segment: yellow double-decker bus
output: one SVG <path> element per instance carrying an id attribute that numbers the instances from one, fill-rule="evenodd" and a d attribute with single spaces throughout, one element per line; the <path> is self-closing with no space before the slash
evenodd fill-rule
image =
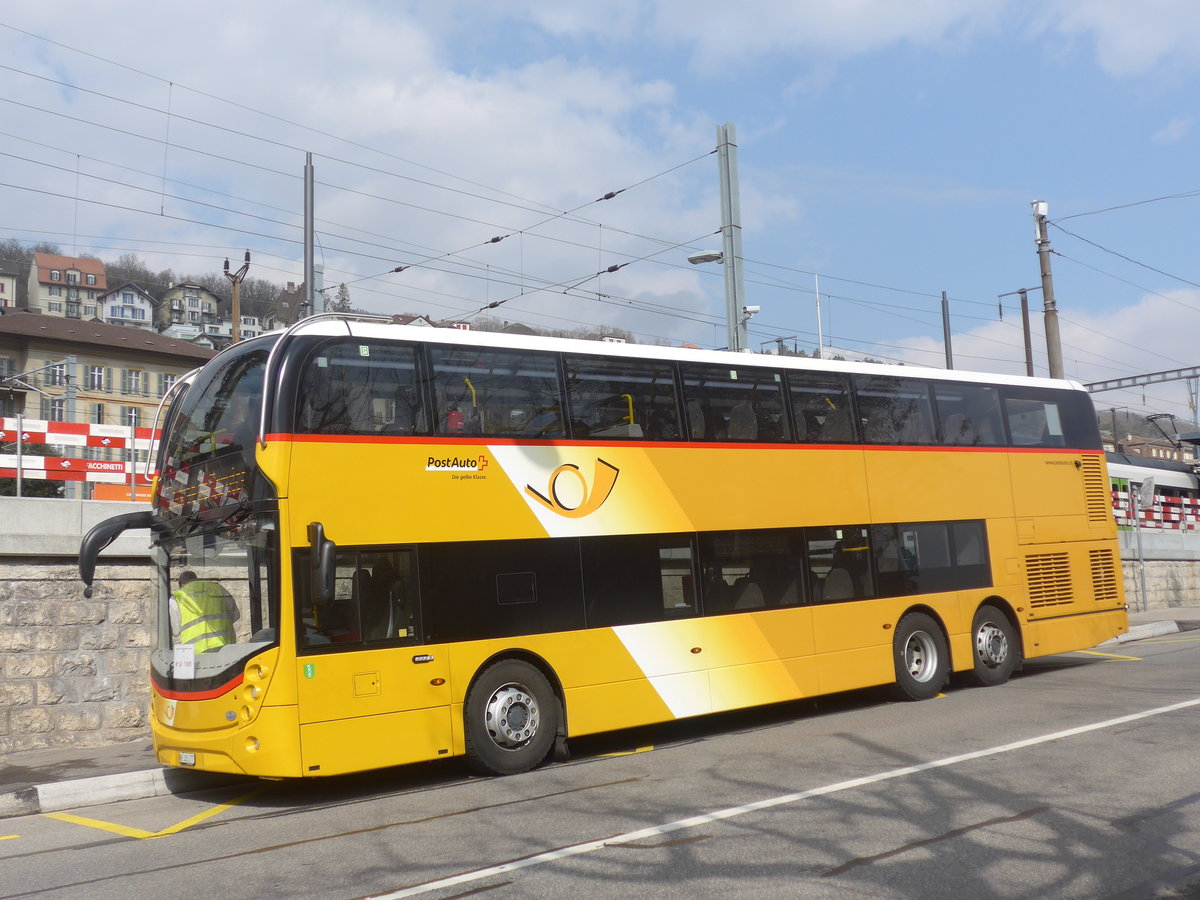
<path id="1" fill-rule="evenodd" d="M 1001 684 L 1028 658 L 1091 647 L 1128 628 L 1101 437 L 1088 394 L 1069 382 L 867 364 L 422 329 L 333 315 L 237 344 L 182 381 L 166 409 L 152 509 L 102 522 L 81 546 L 81 575 L 90 587 L 99 549 L 125 528 L 149 528 L 158 563 L 158 621 L 151 669 L 154 742 L 163 764 L 274 777 L 327 775 L 460 755 L 484 773 L 515 773 L 535 767 L 572 737 L 889 683 L 901 699 L 932 698 L 956 672 L 986 685 Z"/>

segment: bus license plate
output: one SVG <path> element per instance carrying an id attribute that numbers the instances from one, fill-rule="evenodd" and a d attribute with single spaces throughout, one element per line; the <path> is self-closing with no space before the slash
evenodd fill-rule
<path id="1" fill-rule="evenodd" d="M 179 757 L 179 765 L 184 766 L 195 766 L 196 762 L 196 756 L 194 752 L 180 752 Z"/>

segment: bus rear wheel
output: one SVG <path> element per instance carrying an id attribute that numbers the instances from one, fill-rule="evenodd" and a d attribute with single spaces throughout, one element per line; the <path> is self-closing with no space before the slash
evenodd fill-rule
<path id="1" fill-rule="evenodd" d="M 976 614 L 972 626 L 972 637 L 974 664 L 972 676 L 977 683 L 984 686 L 996 686 L 1006 682 L 1014 670 L 1018 660 L 1019 648 L 1015 630 L 1003 612 L 991 605 L 982 605 Z"/>
<path id="2" fill-rule="evenodd" d="M 929 615 L 914 612 L 904 616 L 896 627 L 893 645 L 896 680 L 893 692 L 900 700 L 922 700 L 932 698 L 938 694 L 948 679 L 949 655 L 945 638 L 938 624 Z"/>
<path id="3" fill-rule="evenodd" d="M 560 711 L 558 700 L 544 674 L 531 664 L 521 660 L 510 659 L 495 663 L 481 673 L 469 691 L 464 706 L 465 745 L 468 764 L 478 772 L 496 775 L 516 774 L 532 769 L 544 760 L 550 749 L 557 731 Z"/>

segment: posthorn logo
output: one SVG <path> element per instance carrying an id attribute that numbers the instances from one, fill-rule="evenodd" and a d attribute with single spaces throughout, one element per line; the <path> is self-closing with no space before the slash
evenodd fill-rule
<path id="1" fill-rule="evenodd" d="M 527 494 L 551 511 L 568 518 L 580 518 L 597 511 L 613 491 L 620 469 L 597 457 L 590 486 L 578 466 L 569 463 L 560 466 L 551 473 L 545 495 L 527 484 L 525 490 Z M 566 482 L 561 481 L 566 475 Z"/>

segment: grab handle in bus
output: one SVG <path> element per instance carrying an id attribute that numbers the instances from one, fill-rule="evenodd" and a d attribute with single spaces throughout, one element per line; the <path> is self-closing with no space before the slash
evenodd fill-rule
<path id="1" fill-rule="evenodd" d="M 314 521 L 308 527 L 308 538 L 312 549 L 311 580 L 312 595 L 316 604 L 328 604 L 333 601 L 335 593 L 336 559 L 336 544 L 325 537 L 323 524 Z"/>
<path id="2" fill-rule="evenodd" d="M 628 410 L 628 414 L 624 421 L 628 424 L 631 425 L 635 424 L 634 417 L 634 401 L 631 394 L 622 394 L 621 397 L 627 402 Z"/>

